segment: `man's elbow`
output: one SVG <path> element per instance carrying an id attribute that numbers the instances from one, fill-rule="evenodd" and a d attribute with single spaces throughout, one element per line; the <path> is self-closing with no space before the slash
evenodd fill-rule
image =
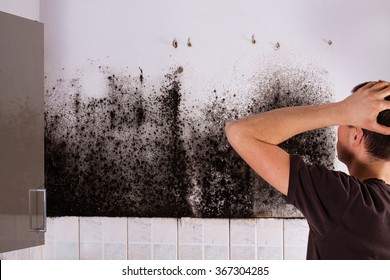
<path id="1" fill-rule="evenodd" d="M 230 121 L 225 124 L 225 134 L 229 143 L 232 144 L 235 142 L 237 142 L 241 134 L 241 127 L 238 121 Z"/>

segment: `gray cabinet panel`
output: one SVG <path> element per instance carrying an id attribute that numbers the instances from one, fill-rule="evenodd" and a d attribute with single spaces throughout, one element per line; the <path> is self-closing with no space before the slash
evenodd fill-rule
<path id="1" fill-rule="evenodd" d="M 44 244 L 44 236 L 44 191 L 33 191 L 44 187 L 44 123 L 43 32 L 43 24 L 5 13 L 0 12 L 0 252 L 9 251 Z"/>

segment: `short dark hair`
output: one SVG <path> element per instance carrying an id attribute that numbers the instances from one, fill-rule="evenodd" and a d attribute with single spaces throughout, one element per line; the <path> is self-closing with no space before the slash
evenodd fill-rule
<path id="1" fill-rule="evenodd" d="M 384 135 L 364 129 L 363 129 L 364 140 L 365 146 L 368 152 L 373 156 L 380 159 L 386 160 L 390 160 L 390 135 Z M 377 117 L 377 123 L 390 127 L 390 110 L 384 110 L 379 113 Z M 370 82 L 366 82 L 355 86 L 352 90 L 352 94 L 358 90 Z M 390 95 L 384 99 L 390 101 Z"/>

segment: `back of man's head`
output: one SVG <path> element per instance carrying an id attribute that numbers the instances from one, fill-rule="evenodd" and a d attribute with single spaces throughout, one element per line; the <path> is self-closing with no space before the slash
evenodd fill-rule
<path id="1" fill-rule="evenodd" d="M 365 145 L 367 150 L 370 155 L 376 158 L 390 161 L 390 135 L 384 135 L 364 129 L 363 130 Z M 377 123 L 390 127 L 390 110 L 385 110 L 380 112 L 377 118 Z M 354 93 L 369 82 L 365 82 L 354 87 L 352 91 Z M 384 98 L 390 102 L 390 95 Z"/>

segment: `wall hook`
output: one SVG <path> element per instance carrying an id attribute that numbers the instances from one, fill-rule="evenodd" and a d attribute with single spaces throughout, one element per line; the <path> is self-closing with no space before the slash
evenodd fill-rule
<path id="1" fill-rule="evenodd" d="M 172 43 L 173 47 L 176 48 L 178 47 L 178 44 L 176 39 L 174 38 L 173 42 Z"/>
<path id="2" fill-rule="evenodd" d="M 275 45 L 275 50 L 278 50 L 281 46 L 279 42 L 278 41 Z"/>
<path id="3" fill-rule="evenodd" d="M 190 40 L 190 36 L 187 41 L 187 45 L 188 47 L 192 47 L 191 41 Z"/>
<path id="4" fill-rule="evenodd" d="M 327 41 L 328 45 L 332 45 L 333 44 L 332 40 L 329 40 Z"/>
<path id="5" fill-rule="evenodd" d="M 256 44 L 255 36 L 253 33 L 251 41 L 253 44 Z"/>

